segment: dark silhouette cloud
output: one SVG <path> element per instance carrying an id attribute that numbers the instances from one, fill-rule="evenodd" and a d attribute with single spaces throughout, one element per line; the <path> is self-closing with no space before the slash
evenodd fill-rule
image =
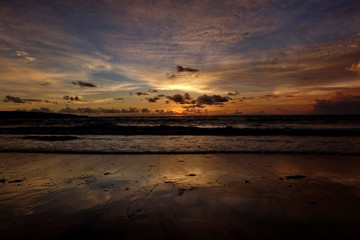
<path id="1" fill-rule="evenodd" d="M 317 114 L 360 114 L 360 95 L 354 96 L 347 96 L 340 92 L 336 92 L 331 96 L 327 99 L 319 99 L 315 100 L 314 109 L 314 113 Z"/>
<path id="2" fill-rule="evenodd" d="M 197 108 L 205 108 L 205 106 L 201 104 L 197 103 L 199 104 L 187 105 L 181 106 L 186 109 Z"/>
<path id="3" fill-rule="evenodd" d="M 177 66 L 176 68 L 178 73 L 183 72 L 191 72 L 196 73 L 194 72 L 199 72 L 199 70 L 197 69 L 192 68 L 188 67 Z"/>
<path id="4" fill-rule="evenodd" d="M 72 97 L 71 97 L 67 95 L 66 94 L 63 98 L 63 99 L 71 101 L 80 101 L 80 98 L 78 96 Z"/>
<path id="5" fill-rule="evenodd" d="M 18 97 L 14 97 L 14 96 L 7 95 L 3 100 L 4 102 L 8 102 L 21 103 L 25 103 L 25 101 Z"/>
<path id="6" fill-rule="evenodd" d="M 227 96 L 213 95 L 212 96 L 204 95 L 200 96 L 196 99 L 192 99 L 190 95 L 187 93 L 183 94 L 185 95 L 177 94 L 176 94 L 172 96 L 166 96 L 166 98 L 176 103 L 184 105 L 188 105 L 186 106 L 182 106 L 187 109 L 194 108 L 204 108 L 203 104 L 204 105 L 223 105 L 223 103 L 227 102 L 232 99 L 231 98 Z"/>
<path id="7" fill-rule="evenodd" d="M 161 109 L 157 109 L 153 112 L 160 115 L 177 115 L 180 113 L 173 111 L 168 111 Z"/>
<path id="8" fill-rule="evenodd" d="M 60 110 L 59 113 L 78 114 L 125 114 L 144 113 L 149 113 L 152 111 L 146 108 L 140 109 L 131 107 L 127 109 L 115 109 L 95 108 L 75 108 L 77 109 L 67 107 L 65 108 Z"/>
<path id="9" fill-rule="evenodd" d="M 155 93 L 159 92 L 157 91 L 159 90 L 150 89 L 146 92 L 137 92 L 135 93 L 129 92 L 129 95 L 137 94 L 135 95 L 139 96 L 144 96 L 149 95 Z"/>
<path id="10" fill-rule="evenodd" d="M 149 93 L 145 92 L 136 92 L 135 94 L 138 96 L 149 95 Z"/>
<path id="11" fill-rule="evenodd" d="M 140 110 L 142 113 L 150 113 L 150 110 L 146 108 L 144 108 Z"/>
<path id="12" fill-rule="evenodd" d="M 154 97 L 152 98 L 147 98 L 148 102 L 154 103 L 158 101 L 159 100 L 161 99 L 158 97 Z"/>
<path id="13" fill-rule="evenodd" d="M 166 96 L 166 98 L 176 103 L 183 104 L 193 104 L 195 103 L 194 100 L 192 100 L 191 96 L 187 93 L 183 94 L 185 95 L 177 94 L 176 94 L 172 96 Z"/>
<path id="14" fill-rule="evenodd" d="M 21 98 L 8 95 L 3 99 L 3 102 L 7 102 L 20 103 L 29 103 L 31 104 L 33 102 L 43 102 L 43 100 L 37 99 L 21 99 Z"/>
<path id="15" fill-rule="evenodd" d="M 91 83 L 80 81 L 75 81 L 77 82 L 72 82 L 73 85 L 77 85 L 81 87 L 93 87 L 91 88 L 97 87 L 97 86 Z"/>
<path id="16" fill-rule="evenodd" d="M 231 98 L 227 96 L 223 97 L 219 95 L 214 95 L 210 96 L 206 95 L 201 95 L 203 96 L 199 96 L 196 101 L 198 104 L 211 105 L 220 105 L 231 100 Z"/>

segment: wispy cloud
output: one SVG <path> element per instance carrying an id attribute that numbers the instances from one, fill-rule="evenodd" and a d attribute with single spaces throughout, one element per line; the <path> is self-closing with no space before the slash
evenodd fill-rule
<path id="1" fill-rule="evenodd" d="M 2 20 L 0 24 L 1 77 L 2 85 L 0 92 L 4 97 L 10 93 L 23 99 L 33 99 L 40 98 L 55 101 L 65 96 L 85 96 L 93 101 L 105 99 L 124 98 L 130 92 L 152 94 L 142 103 L 163 104 L 164 100 L 153 92 L 147 92 L 148 88 L 166 91 L 167 96 L 174 96 L 177 91 L 190 93 L 197 102 L 200 96 L 223 96 L 236 97 L 239 91 L 243 97 L 253 97 L 272 94 L 276 92 L 302 91 L 306 87 L 311 95 L 311 87 L 356 87 L 359 73 L 360 36 L 358 27 L 360 23 L 358 3 L 354 0 L 338 1 L 276 1 L 254 0 L 234 1 L 230 0 L 216 1 L 201 0 L 190 2 L 184 7 L 184 2 L 172 0 L 136 1 L 125 0 L 120 2 L 112 0 L 88 1 L 77 1 L 35 2 L 23 1 L 21 5 L 9 1 L 0 3 L 0 13 Z M 135 98 L 131 98 L 123 104 L 132 104 Z"/>

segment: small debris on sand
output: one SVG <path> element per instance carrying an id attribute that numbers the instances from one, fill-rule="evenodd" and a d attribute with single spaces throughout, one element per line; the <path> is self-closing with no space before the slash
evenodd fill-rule
<path id="1" fill-rule="evenodd" d="M 192 173 L 187 176 L 195 176 L 197 175 Z"/>
<path id="2" fill-rule="evenodd" d="M 0 183 L 5 183 L 7 181 L 4 179 L 0 179 Z"/>
<path id="3" fill-rule="evenodd" d="M 171 181 L 166 181 L 163 183 L 168 184 L 174 183 Z"/>
<path id="4" fill-rule="evenodd" d="M 21 182 L 25 180 L 25 177 L 24 179 L 20 179 L 9 181 L 7 182 L 10 183 L 17 183 Z"/>
<path id="5" fill-rule="evenodd" d="M 111 173 L 107 172 L 102 175 L 109 175 Z"/>
<path id="6" fill-rule="evenodd" d="M 186 191 L 189 191 L 197 189 L 197 187 L 190 186 L 192 187 L 184 188 L 178 188 L 178 194 L 179 196 L 183 195 Z"/>
<path id="7" fill-rule="evenodd" d="M 303 175 L 290 175 L 292 176 L 288 176 L 284 177 L 287 179 L 285 180 L 291 180 L 304 178 L 307 176 Z"/>
<path id="8" fill-rule="evenodd" d="M 244 180 L 245 185 L 246 184 L 250 183 L 250 181 L 248 180 Z"/>

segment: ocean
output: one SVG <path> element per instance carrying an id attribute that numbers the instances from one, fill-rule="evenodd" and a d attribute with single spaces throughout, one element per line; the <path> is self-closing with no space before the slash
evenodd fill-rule
<path id="1" fill-rule="evenodd" d="M 264 153 L 355 154 L 360 154 L 360 116 L 345 115 L 341 116 L 270 116 L 266 115 L 258 116 L 142 116 L 108 117 L 83 117 L 64 115 L 34 115 L 30 117 L 19 116 L 0 117 L 0 152 L 78 153 Z"/>

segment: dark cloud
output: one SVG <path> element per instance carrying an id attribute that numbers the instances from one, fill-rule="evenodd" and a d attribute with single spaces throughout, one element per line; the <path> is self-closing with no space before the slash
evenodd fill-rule
<path id="1" fill-rule="evenodd" d="M 188 74 L 193 77 L 198 77 L 198 74 L 200 70 L 188 67 L 178 66 L 176 68 L 177 72 L 174 74 L 168 74 L 167 72 L 167 77 L 170 79 L 175 79 L 175 78 L 183 76 L 184 73 Z"/>
<path id="2" fill-rule="evenodd" d="M 153 112 L 160 115 L 178 115 L 179 113 L 175 111 L 167 111 L 162 109 L 158 110 L 160 109 L 157 109 Z"/>
<path id="3" fill-rule="evenodd" d="M 78 96 L 72 97 L 71 97 L 67 95 L 66 94 L 63 98 L 63 99 L 71 101 L 80 101 L 80 98 Z"/>
<path id="4" fill-rule="evenodd" d="M 183 94 L 185 95 L 177 94 L 176 94 L 172 96 L 166 96 L 166 98 L 176 103 L 181 104 L 187 105 L 189 106 L 184 106 L 182 107 L 187 109 L 194 108 L 204 108 L 203 104 L 204 105 L 223 105 L 223 103 L 227 102 L 232 99 L 231 98 L 227 96 L 213 95 L 212 96 L 204 95 L 200 96 L 196 99 L 192 99 L 190 95 L 187 93 Z"/>
<path id="5" fill-rule="evenodd" d="M 192 68 L 188 67 L 177 66 L 176 68 L 178 73 L 183 72 L 191 72 L 196 73 L 194 72 L 199 72 L 199 70 L 197 69 Z"/>
<path id="6" fill-rule="evenodd" d="M 89 83 L 81 81 L 75 81 L 77 82 L 72 82 L 73 85 L 77 85 L 81 87 L 93 87 L 91 88 L 97 87 L 97 86 L 91 83 Z"/>
<path id="7" fill-rule="evenodd" d="M 340 92 L 336 92 L 331 96 L 327 99 L 319 99 L 315 100 L 314 109 L 314 113 L 317 114 L 360 114 L 360 95 L 354 96 L 347 96 L 343 94 Z"/>
<path id="8" fill-rule="evenodd" d="M 183 104 L 194 104 L 195 102 L 188 93 L 183 94 L 185 95 L 177 94 L 176 94 L 172 96 L 166 96 L 166 98 L 176 103 Z"/>
<path id="9" fill-rule="evenodd" d="M 198 104 L 211 105 L 221 105 L 226 102 L 227 102 L 232 99 L 231 98 L 227 96 L 223 97 L 219 95 L 214 95 L 210 96 L 206 95 L 201 95 L 203 96 L 199 96 L 196 101 Z"/>
<path id="10" fill-rule="evenodd" d="M 239 92 L 235 90 L 236 91 L 230 92 L 226 95 L 231 96 L 236 96 L 240 93 Z"/>
<path id="11" fill-rule="evenodd" d="M 129 92 L 129 95 L 137 94 L 135 95 L 139 96 L 144 96 L 149 95 L 155 93 L 159 92 L 157 91 L 159 90 L 150 89 L 146 92 L 137 92 L 135 93 Z"/>
<path id="12" fill-rule="evenodd" d="M 78 114 L 125 114 L 144 113 L 148 113 L 152 112 L 150 110 L 146 108 L 140 109 L 131 107 L 127 109 L 115 109 L 95 108 L 77 108 L 75 109 L 67 107 L 65 108 L 60 110 L 59 113 Z"/>
<path id="13" fill-rule="evenodd" d="M 21 103 L 25 103 L 25 101 L 18 97 L 14 97 L 14 96 L 7 95 L 3 100 L 4 102 L 8 102 Z"/>
<path id="14" fill-rule="evenodd" d="M 158 97 L 154 97 L 152 98 L 147 98 L 148 102 L 149 102 L 153 103 L 158 101 L 159 100 L 161 99 Z"/>
<path id="15" fill-rule="evenodd" d="M 205 108 L 205 106 L 201 104 L 197 103 L 199 104 L 187 105 L 181 106 L 186 109 L 197 108 Z"/>
<path id="16" fill-rule="evenodd" d="M 43 100 L 37 99 L 21 99 L 21 98 L 8 95 L 2 100 L 5 102 L 22 103 L 29 103 L 31 104 L 33 102 L 43 102 Z"/>

